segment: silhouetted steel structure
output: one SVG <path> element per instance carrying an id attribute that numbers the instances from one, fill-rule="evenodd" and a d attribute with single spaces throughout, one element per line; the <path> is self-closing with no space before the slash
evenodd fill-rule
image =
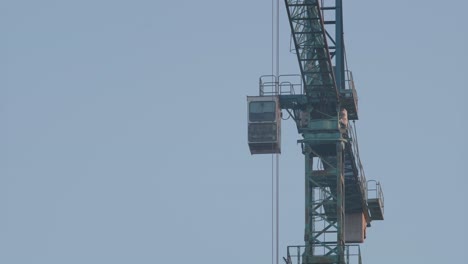
<path id="1" fill-rule="evenodd" d="M 367 181 L 360 160 L 355 128 L 351 123 L 358 119 L 358 100 L 352 74 L 347 68 L 343 36 L 343 19 L 342 0 L 285 0 L 294 46 L 300 68 L 300 75 L 264 76 L 260 78 L 260 96 L 248 97 L 249 109 L 249 125 L 248 129 L 249 145 L 252 154 L 280 153 L 280 109 L 286 110 L 294 120 L 302 137 L 300 141 L 305 159 L 305 245 L 288 247 L 286 263 L 309 264 L 330 264 L 361 263 L 361 254 L 358 243 L 362 243 L 366 235 L 366 229 L 373 220 L 383 220 L 384 205 L 383 194 L 380 184 L 375 181 Z"/>

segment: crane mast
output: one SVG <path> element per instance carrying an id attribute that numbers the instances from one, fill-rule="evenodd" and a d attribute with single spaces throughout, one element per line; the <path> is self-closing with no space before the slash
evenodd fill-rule
<path id="1" fill-rule="evenodd" d="M 287 110 L 295 122 L 298 132 L 303 138 L 298 140 L 305 158 L 305 223 L 304 236 L 305 246 L 288 246 L 286 262 L 306 264 L 334 264 L 361 263 L 361 255 L 358 243 L 363 243 L 366 236 L 366 228 L 370 226 L 372 220 L 383 220 L 383 193 L 379 183 L 375 181 L 367 181 L 360 159 L 355 126 L 350 123 L 358 119 L 358 102 L 352 74 L 347 68 L 343 34 L 343 15 L 342 0 L 285 0 L 286 8 L 296 55 L 298 60 L 300 72 L 296 82 L 291 81 L 291 75 L 281 76 L 261 76 L 260 81 L 259 96 L 248 96 L 249 121 L 248 130 L 249 146 L 252 154 L 280 153 L 281 109 Z"/>

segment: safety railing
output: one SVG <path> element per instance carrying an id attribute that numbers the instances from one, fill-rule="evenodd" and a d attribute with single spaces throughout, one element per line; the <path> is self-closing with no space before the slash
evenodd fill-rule
<path id="1" fill-rule="evenodd" d="M 352 72 L 349 70 L 345 70 L 345 77 L 344 94 L 345 98 L 351 98 L 353 99 L 356 106 L 357 108 L 358 102 L 358 96 L 355 87 L 353 76 Z"/>
<path id="2" fill-rule="evenodd" d="M 259 78 L 259 95 L 262 96 L 285 95 L 303 94 L 303 90 L 302 79 L 300 75 L 287 74 L 285 75 L 281 75 L 277 78 L 273 75 L 264 75 Z"/>
<path id="3" fill-rule="evenodd" d="M 272 75 L 261 75 L 259 79 L 259 95 L 262 96 L 272 95 L 276 95 L 279 93 L 275 90 L 277 90 L 277 80 L 276 76 Z"/>
<path id="4" fill-rule="evenodd" d="M 366 178 L 364 169 L 360 158 L 358 142 L 357 133 L 355 126 L 350 123 L 349 121 L 348 126 L 348 136 L 351 140 L 351 147 L 352 151 L 356 164 L 358 172 L 358 177 L 361 184 L 360 183 L 361 192 L 364 196 L 364 199 L 367 200 L 367 180 Z"/>
<path id="5" fill-rule="evenodd" d="M 355 87 L 354 83 L 353 76 L 352 72 L 350 70 L 346 70 L 345 73 L 345 90 L 350 90 L 355 91 Z"/>
<path id="6" fill-rule="evenodd" d="M 367 183 L 367 199 L 379 199 L 382 207 L 382 213 L 384 213 L 384 196 L 382 188 L 380 182 L 379 182 L 375 180 L 369 180 Z"/>
<path id="7" fill-rule="evenodd" d="M 335 261 L 332 261 L 328 263 L 362 264 L 362 259 L 361 255 L 360 246 L 356 244 L 350 245 L 344 245 L 344 257 L 343 261 L 339 262 L 336 255 L 328 254 L 331 246 L 322 246 L 318 245 L 308 246 L 287 246 L 287 256 L 288 257 L 284 258 L 285 264 L 300 264 L 319 263 L 317 262 L 312 262 L 314 257 L 320 259 L 328 258 L 330 259 L 336 257 Z"/>

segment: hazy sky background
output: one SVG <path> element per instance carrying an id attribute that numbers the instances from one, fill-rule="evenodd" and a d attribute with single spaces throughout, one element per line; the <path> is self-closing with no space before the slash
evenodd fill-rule
<path id="1" fill-rule="evenodd" d="M 3 125 L 0 134 L 0 264 L 158 263 L 270 264 L 270 222 L 271 156 L 250 156 L 246 135 L 246 95 L 257 95 L 258 77 L 271 71 L 270 1 L 186 1 L 88 1 L 42 1 L 0 0 L 0 120 Z M 363 263 L 463 263 L 466 259 L 468 228 L 467 117 L 468 5 L 466 1 L 345 1 L 345 37 L 349 66 L 353 71 L 360 101 L 359 144 L 367 178 L 381 181 L 385 192 L 385 222 L 374 222 L 362 247 Z M 293 122 L 283 122 L 283 152 L 281 156 L 281 255 L 286 255 L 286 245 L 303 244 L 303 157 L 296 142 L 299 138 Z M 296 58 L 289 52 L 289 27 L 281 0 L 281 73 L 299 73 Z"/>

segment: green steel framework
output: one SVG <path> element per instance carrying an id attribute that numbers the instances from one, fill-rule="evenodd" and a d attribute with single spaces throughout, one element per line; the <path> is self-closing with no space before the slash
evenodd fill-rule
<path id="1" fill-rule="evenodd" d="M 348 244 L 353 242 L 362 244 L 365 234 L 365 227 L 370 226 L 371 220 L 383 220 L 383 194 L 380 184 L 375 181 L 368 181 L 373 186 L 369 188 L 360 159 L 355 128 L 348 120 L 354 121 L 358 119 L 358 108 L 357 97 L 351 72 L 347 70 L 346 59 L 343 37 L 343 19 L 342 0 L 285 0 L 292 36 L 301 74 L 298 82 L 291 81 L 292 75 L 272 76 L 260 76 L 260 96 L 247 98 L 249 102 L 275 100 L 279 98 L 280 109 L 285 109 L 293 118 L 302 137 L 300 141 L 305 159 L 305 226 L 304 235 L 305 245 L 288 247 L 286 264 L 344 264 L 361 263 L 361 253 L 358 245 Z M 251 131 L 249 126 L 249 145 L 252 154 L 280 153 L 279 140 L 276 146 L 266 141 L 251 142 L 250 138 L 263 138 L 253 126 L 260 128 L 266 124 L 253 122 Z M 271 144 L 271 152 L 261 146 Z M 358 233 L 346 233 L 352 229 Z M 347 219 L 354 219 L 347 223 Z"/>
<path id="2" fill-rule="evenodd" d="M 295 257 L 300 264 L 343 263 L 350 263 L 350 255 L 356 255 L 359 263 L 361 263 L 360 251 L 351 254 L 351 245 L 346 245 L 345 230 L 345 214 L 362 213 L 368 226 L 371 220 L 381 220 L 377 214 L 370 214 L 367 197 L 366 180 L 362 167 L 352 126 L 343 121 L 343 109 L 347 110 L 347 117 L 351 120 L 357 120 L 357 97 L 352 76 L 346 68 L 343 35 L 343 21 L 342 0 L 285 0 L 286 7 L 302 79 L 303 91 L 299 94 L 283 94 L 279 91 L 281 108 L 287 110 L 295 120 L 298 131 L 304 137 L 300 141 L 305 158 L 305 245 L 288 247 L 287 263 L 293 263 Z"/>

